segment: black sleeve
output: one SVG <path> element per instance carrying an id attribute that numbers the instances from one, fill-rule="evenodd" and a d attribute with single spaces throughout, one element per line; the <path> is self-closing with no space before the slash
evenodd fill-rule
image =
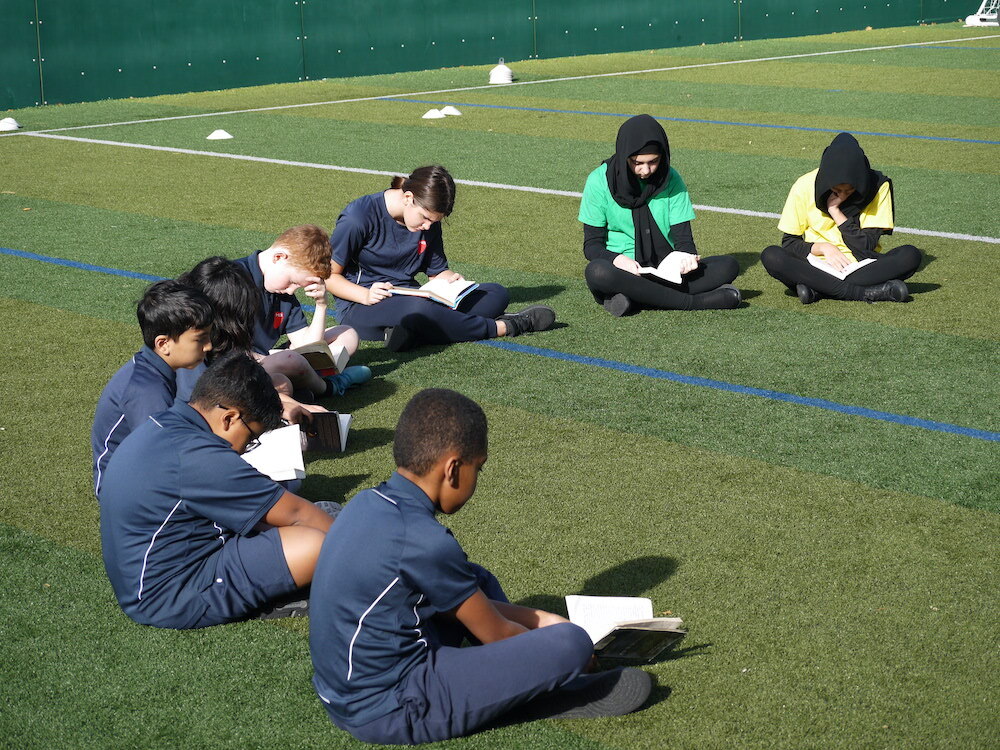
<path id="1" fill-rule="evenodd" d="M 696 255 L 697 251 L 693 238 L 690 221 L 687 221 L 671 225 L 669 232 L 669 238 L 674 250 L 688 253 Z"/>
<path id="2" fill-rule="evenodd" d="M 785 233 L 782 238 L 782 248 L 796 257 L 805 260 L 811 250 L 812 244 L 805 242 L 802 236 Z"/>
<path id="3" fill-rule="evenodd" d="M 601 258 L 613 262 L 617 254 L 611 251 L 607 250 L 608 231 L 607 227 L 596 227 L 588 224 L 584 224 L 584 243 L 583 248 L 585 256 L 589 262 Z"/>
<path id="4" fill-rule="evenodd" d="M 887 231 L 881 228 L 869 228 L 861 229 L 858 217 L 851 217 L 838 226 L 845 244 L 857 260 L 877 257 L 875 249 L 878 245 L 880 237 Z"/>

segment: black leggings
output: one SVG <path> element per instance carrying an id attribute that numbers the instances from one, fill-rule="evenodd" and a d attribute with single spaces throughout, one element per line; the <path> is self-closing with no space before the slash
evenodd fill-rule
<path id="1" fill-rule="evenodd" d="M 712 291 L 725 284 L 731 283 L 739 273 L 739 263 L 731 256 L 723 255 L 702 258 L 696 270 L 684 275 L 679 285 L 660 280 L 656 277 L 639 276 L 618 268 L 611 262 L 602 258 L 591 261 L 585 269 L 585 281 L 599 304 L 616 294 L 623 294 L 634 303 L 646 308 L 688 310 L 718 307 Z"/>
<path id="2" fill-rule="evenodd" d="M 862 300 L 864 287 L 881 283 L 894 279 L 905 280 L 915 273 L 921 263 L 921 251 L 911 245 L 902 245 L 878 256 L 875 262 L 868 264 L 849 275 L 846 280 L 841 280 L 811 265 L 806 259 L 800 258 L 778 246 L 770 246 L 761 253 L 761 261 L 768 273 L 794 291 L 797 284 L 803 284 L 830 298 L 848 300 Z"/>

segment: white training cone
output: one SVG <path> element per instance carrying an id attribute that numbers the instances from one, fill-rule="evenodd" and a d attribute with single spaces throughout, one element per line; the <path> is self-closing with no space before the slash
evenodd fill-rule
<path id="1" fill-rule="evenodd" d="M 210 134 L 206 139 L 211 140 L 218 140 L 231 139 L 234 137 L 226 131 L 221 129 L 217 129 Z"/>
<path id="2" fill-rule="evenodd" d="M 504 59 L 500 57 L 498 65 L 491 69 L 489 76 L 489 84 L 508 84 L 513 82 L 513 72 L 509 67 L 504 64 Z"/>
<path id="3" fill-rule="evenodd" d="M 461 112 L 453 106 L 448 105 L 440 109 L 440 113 L 447 116 L 460 116 Z"/>
<path id="4" fill-rule="evenodd" d="M 438 109 L 429 109 L 423 116 L 422 114 L 422 119 L 441 119 L 447 116 Z"/>
<path id="5" fill-rule="evenodd" d="M 7 117 L 0 120 L 0 131 L 11 131 L 19 129 L 21 127 L 13 117 Z"/>

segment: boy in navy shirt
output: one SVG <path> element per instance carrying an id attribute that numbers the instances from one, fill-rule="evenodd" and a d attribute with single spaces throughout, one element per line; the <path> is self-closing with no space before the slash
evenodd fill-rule
<path id="1" fill-rule="evenodd" d="M 174 401 L 176 393 L 176 371 L 181 368 L 193 368 L 200 364 L 212 347 L 210 337 L 213 314 L 211 304 L 200 292 L 175 280 L 163 280 L 148 287 L 137 307 L 137 315 L 145 346 L 111 378 L 98 400 L 91 435 L 95 494 L 99 492 L 103 473 L 111 456 L 124 438 L 150 415 L 168 408 Z"/>
<path id="2" fill-rule="evenodd" d="M 296 390 L 307 389 L 317 397 L 340 395 L 349 387 L 371 380 L 371 370 L 364 366 L 349 367 L 340 373 L 321 377 L 301 355 L 289 349 L 271 353 L 273 346 L 282 335 L 287 335 L 291 348 L 322 340 L 343 346 L 351 356 L 357 351 L 359 341 L 357 333 L 349 325 L 326 328 L 327 296 L 324 280 L 330 275 L 329 235 L 316 225 L 300 225 L 287 230 L 268 249 L 234 261 L 248 271 L 262 296 L 253 334 L 253 350 L 255 356 L 269 373 L 287 376 Z M 300 287 L 315 302 L 315 311 L 311 324 L 307 320 L 300 304 L 294 294 Z"/>
<path id="3" fill-rule="evenodd" d="M 119 603 L 126 614 L 138 623 L 176 629 L 197 628 L 249 618 L 310 583 L 324 538 L 334 519 L 314 504 L 291 493 L 251 467 L 239 455 L 252 447 L 262 433 L 280 426 L 281 404 L 268 376 L 258 363 L 241 353 L 232 353 L 213 363 L 196 384 L 190 404 L 178 400 L 169 410 L 151 416 L 119 446 L 108 466 L 99 496 L 103 562 Z"/>
<path id="4" fill-rule="evenodd" d="M 397 470 L 387 482 L 356 495 L 341 514 L 323 546 L 310 596 L 310 638 L 315 688 L 333 723 L 366 743 L 405 744 L 432 742 L 467 734 L 505 715 L 517 719 L 548 717 L 568 718 L 619 715 L 640 708 L 650 693 L 649 675 L 634 668 L 585 675 L 593 659 L 593 644 L 585 631 L 555 614 L 508 603 L 501 591 L 484 593 L 483 583 L 496 580 L 470 563 L 450 531 L 435 519 L 435 513 L 456 513 L 472 496 L 487 455 L 487 423 L 480 406 L 455 391 L 431 389 L 416 394 L 401 414 L 393 442 Z M 458 649 L 463 637 L 478 645 Z"/>

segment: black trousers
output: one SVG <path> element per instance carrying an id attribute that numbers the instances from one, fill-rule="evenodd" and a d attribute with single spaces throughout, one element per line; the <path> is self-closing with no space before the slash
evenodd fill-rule
<path id="1" fill-rule="evenodd" d="M 734 281 L 739 272 L 738 262 L 731 256 L 724 255 L 702 258 L 696 270 L 683 276 L 681 285 L 673 284 L 654 277 L 636 275 L 620 269 L 604 258 L 590 261 L 585 270 L 585 279 L 597 302 L 601 303 L 616 294 L 623 294 L 635 303 L 646 308 L 687 310 L 710 308 L 712 300 L 702 295 Z"/>
<path id="2" fill-rule="evenodd" d="M 880 255 L 876 261 L 861 268 L 849 275 L 846 280 L 841 280 L 813 266 L 806 260 L 798 257 L 779 246 L 770 246 L 761 253 L 761 261 L 768 273 L 794 291 L 796 285 L 801 283 L 830 298 L 850 300 L 863 299 L 862 288 L 895 279 L 905 280 L 914 274 L 920 265 L 922 256 L 920 250 L 911 245 L 902 245 Z"/>

